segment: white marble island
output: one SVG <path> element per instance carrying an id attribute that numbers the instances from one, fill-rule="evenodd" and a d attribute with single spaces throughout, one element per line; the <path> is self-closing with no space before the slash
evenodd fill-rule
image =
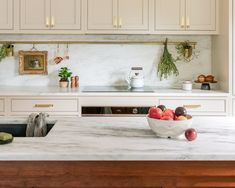
<path id="1" fill-rule="evenodd" d="M 235 160 L 235 118 L 210 118 L 194 118 L 193 127 L 198 130 L 198 139 L 193 142 L 187 142 L 184 138 L 177 140 L 161 139 L 156 137 L 149 127 L 145 118 L 83 118 L 58 120 L 51 132 L 45 138 L 15 138 L 13 143 L 6 145 L 0 145 L 0 160 L 5 161 L 39 161 L 49 160 L 78 161 L 98 161 L 130 161 L 134 160 L 141 161 L 152 160 L 156 161 L 167 160 L 216 160 Z"/>

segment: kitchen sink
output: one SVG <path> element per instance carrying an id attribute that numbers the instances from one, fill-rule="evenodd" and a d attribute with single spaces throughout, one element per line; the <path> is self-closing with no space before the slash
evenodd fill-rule
<path id="1" fill-rule="evenodd" d="M 15 137 L 26 137 L 26 132 L 27 124 L 0 124 L 0 132 L 4 132 L 12 134 Z M 55 124 L 47 124 L 47 134 L 48 134 Z"/>

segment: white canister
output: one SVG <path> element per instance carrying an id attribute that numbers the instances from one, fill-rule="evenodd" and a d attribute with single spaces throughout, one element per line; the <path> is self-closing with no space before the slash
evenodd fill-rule
<path id="1" fill-rule="evenodd" d="M 182 89 L 186 91 L 192 91 L 192 85 L 193 85 L 191 81 L 184 81 L 182 85 Z"/>

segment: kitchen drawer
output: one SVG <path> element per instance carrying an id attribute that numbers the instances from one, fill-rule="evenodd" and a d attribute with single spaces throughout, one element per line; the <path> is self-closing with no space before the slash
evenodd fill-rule
<path id="1" fill-rule="evenodd" d="M 190 114 L 195 115 L 225 115 L 227 112 L 227 100 L 225 99 L 198 99 L 183 99 L 173 98 L 171 99 L 160 99 L 160 104 L 163 104 L 169 108 L 175 109 L 175 108 L 180 106 L 184 106 Z"/>
<path id="2" fill-rule="evenodd" d="M 0 113 L 4 112 L 5 110 L 4 99 L 0 99 Z"/>
<path id="3" fill-rule="evenodd" d="M 78 100 L 76 99 L 51 99 L 47 98 L 49 99 L 11 99 L 11 111 L 12 113 L 37 112 L 41 112 L 64 113 L 68 112 L 69 113 L 73 113 L 78 112 Z"/>

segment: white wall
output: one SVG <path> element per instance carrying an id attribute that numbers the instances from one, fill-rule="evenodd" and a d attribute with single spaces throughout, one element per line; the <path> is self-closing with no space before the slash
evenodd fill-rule
<path id="1" fill-rule="evenodd" d="M 162 87 L 167 87 L 178 86 L 181 80 L 193 80 L 199 74 L 211 74 L 211 36 L 168 36 L 169 40 L 183 41 L 188 40 L 198 42 L 197 48 L 200 52 L 199 58 L 189 63 L 179 62 L 177 63 L 180 73 L 179 77 L 175 78 L 175 77 L 160 82 L 156 74 L 156 67 L 162 54 L 163 46 L 159 45 L 103 45 L 99 44 L 93 45 L 70 45 L 69 50 L 70 59 L 61 63 L 60 65 L 55 65 L 51 63 L 55 54 L 57 45 L 36 45 L 38 50 L 48 50 L 49 54 L 49 76 L 22 76 L 18 74 L 18 58 L 17 54 L 19 50 L 30 50 L 33 45 L 15 45 L 15 57 L 7 58 L 0 62 L 0 85 L 34 86 L 51 86 L 58 85 L 58 80 L 57 73 L 59 68 L 63 66 L 68 66 L 75 75 L 79 75 L 81 80 L 80 85 L 113 85 L 126 84 L 125 79 L 128 74 L 131 67 L 134 66 L 144 66 L 146 85 L 150 85 Z M 0 40 L 44 40 L 56 40 L 60 39 L 73 40 L 124 40 L 144 40 L 148 41 L 157 40 L 164 40 L 166 36 L 160 36 L 148 35 L 144 36 L 138 35 L 112 35 L 102 35 L 94 36 L 90 35 L 86 36 L 76 36 L 70 35 L 69 37 L 64 35 L 60 36 L 51 36 L 37 35 L 33 36 L 19 35 L 0 35 Z M 170 46 L 170 51 L 176 56 L 174 46 Z M 67 45 L 63 45 L 62 44 L 61 49 L 62 55 Z"/>

